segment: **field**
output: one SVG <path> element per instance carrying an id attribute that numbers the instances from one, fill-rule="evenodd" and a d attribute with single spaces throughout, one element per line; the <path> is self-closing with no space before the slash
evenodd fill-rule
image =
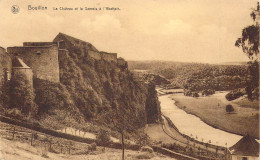
<path id="1" fill-rule="evenodd" d="M 239 100 L 232 102 L 225 100 L 225 96 L 228 92 L 216 92 L 216 94 L 206 97 L 202 97 L 196 98 L 184 96 L 182 93 L 173 94 L 172 97 L 176 102 L 176 105 L 180 108 L 184 110 L 188 113 L 193 114 L 199 117 L 206 123 L 212 126 L 223 130 L 229 132 L 242 135 L 249 134 L 252 136 L 259 138 L 259 113 L 256 107 L 252 108 L 253 105 L 258 104 L 258 102 L 254 102 L 250 104 L 252 106 L 245 107 L 246 103 L 244 102 L 247 100 Z M 231 104 L 234 108 L 235 112 L 231 114 L 227 113 L 226 112 L 225 108 L 227 104 Z"/>

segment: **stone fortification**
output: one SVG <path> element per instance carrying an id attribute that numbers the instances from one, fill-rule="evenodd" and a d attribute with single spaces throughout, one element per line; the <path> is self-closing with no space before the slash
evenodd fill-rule
<path id="1" fill-rule="evenodd" d="M 34 78 L 37 78 L 46 80 L 54 82 L 59 82 L 59 74 L 58 53 L 58 47 L 55 43 L 51 45 L 41 46 L 29 46 L 15 47 L 11 47 L 7 48 L 8 53 L 9 53 L 14 56 L 21 58 L 23 62 L 29 66 L 32 69 Z M 26 45 L 29 43 L 25 44 Z"/>
<path id="2" fill-rule="evenodd" d="M 31 87 L 33 86 L 33 74 L 32 69 L 23 62 L 20 58 L 14 57 L 12 63 L 13 64 L 12 71 L 12 78 L 19 78 L 19 76 L 21 76 L 25 77 L 28 81 Z"/>
<path id="3" fill-rule="evenodd" d="M 109 62 L 114 62 L 118 64 L 122 68 L 127 68 L 127 63 L 124 59 L 120 58 L 117 59 L 117 53 L 113 53 L 101 52 L 96 49 L 93 45 L 89 43 L 62 33 L 59 33 L 52 42 L 23 42 L 23 46 L 15 47 L 8 47 L 7 52 L 14 57 L 20 58 L 26 65 L 31 68 L 33 73 L 33 77 L 50 81 L 58 83 L 60 81 L 59 74 L 59 58 L 69 50 L 73 50 L 75 47 L 80 48 L 85 51 L 88 56 L 96 60 L 103 60 Z M 11 73 L 11 60 L 9 60 L 10 64 L 6 64 L 5 68 L 8 68 L 9 73 Z M 3 56 L 6 51 L 0 47 L 0 52 L 1 52 L 0 56 Z M 3 71 L 0 71 L 0 76 L 3 77 Z"/>
<path id="4" fill-rule="evenodd" d="M 2 86 L 6 81 L 10 80 L 11 76 L 12 68 L 12 62 L 11 57 L 6 51 L 4 48 L 0 47 L 0 89 Z"/>

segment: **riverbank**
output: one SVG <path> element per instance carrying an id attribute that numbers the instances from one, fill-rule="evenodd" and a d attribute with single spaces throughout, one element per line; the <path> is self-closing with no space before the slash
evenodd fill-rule
<path id="1" fill-rule="evenodd" d="M 218 92 L 212 96 L 206 97 L 202 97 L 196 98 L 184 96 L 183 94 L 174 94 L 170 97 L 175 101 L 175 105 L 187 113 L 194 115 L 198 117 L 207 124 L 215 128 L 220 129 L 227 132 L 240 135 L 244 135 L 249 134 L 254 137 L 259 139 L 259 113 L 257 109 L 245 107 L 242 107 L 236 103 L 227 101 L 225 97 L 226 92 Z M 230 114 L 226 113 L 225 108 L 227 104 L 231 104 L 235 110 L 235 114 Z"/>

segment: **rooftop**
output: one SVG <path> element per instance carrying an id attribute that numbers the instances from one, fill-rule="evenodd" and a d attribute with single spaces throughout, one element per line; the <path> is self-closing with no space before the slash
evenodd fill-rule
<path id="1" fill-rule="evenodd" d="M 30 69 L 30 67 L 25 64 L 20 58 L 16 57 L 17 58 L 14 58 L 12 62 L 13 66 L 13 68 L 19 68 Z"/>
<path id="2" fill-rule="evenodd" d="M 229 148 L 229 149 L 231 153 L 231 154 L 236 155 L 252 156 L 257 157 L 259 156 L 259 143 L 252 137 L 248 135 L 245 136 L 239 140 L 236 144 Z"/>
<path id="3" fill-rule="evenodd" d="M 87 42 L 71 36 L 65 34 L 60 32 L 56 37 L 55 36 L 54 42 L 57 37 L 61 37 L 64 38 L 70 42 L 75 45 L 86 45 L 90 49 L 94 51 L 98 51 L 91 43 Z"/>

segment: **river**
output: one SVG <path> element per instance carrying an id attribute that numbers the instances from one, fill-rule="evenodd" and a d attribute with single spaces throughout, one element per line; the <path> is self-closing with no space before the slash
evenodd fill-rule
<path id="1" fill-rule="evenodd" d="M 209 125 L 205 123 L 199 118 L 191 114 L 186 113 L 186 112 L 181 109 L 180 109 L 175 105 L 175 101 L 170 98 L 170 95 L 163 95 L 158 97 L 161 104 L 161 110 L 164 115 L 170 118 L 172 122 L 173 122 L 180 132 L 196 139 L 200 141 L 207 142 L 211 141 L 211 145 L 212 144 L 225 147 L 229 147 L 233 145 L 241 139 L 242 137 L 238 135 L 229 133 L 219 129 L 214 128 Z"/>

